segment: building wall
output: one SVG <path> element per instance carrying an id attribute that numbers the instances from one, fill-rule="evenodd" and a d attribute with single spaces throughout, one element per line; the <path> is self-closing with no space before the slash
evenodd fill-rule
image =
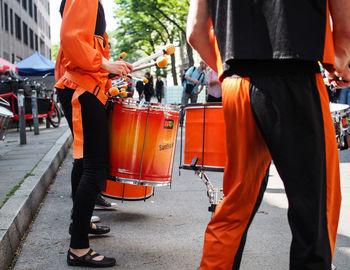
<path id="1" fill-rule="evenodd" d="M 51 60 L 50 19 L 50 15 L 49 0 L 0 0 L 0 57 L 1 57 L 13 63 L 21 60 L 29 56 L 35 51 L 37 51 L 47 58 Z"/>

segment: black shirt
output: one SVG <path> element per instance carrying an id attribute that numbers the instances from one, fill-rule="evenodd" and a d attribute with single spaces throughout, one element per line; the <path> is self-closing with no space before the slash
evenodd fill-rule
<path id="1" fill-rule="evenodd" d="M 327 0 L 207 0 L 209 10 L 212 20 L 223 64 L 224 71 L 233 70 L 238 67 L 237 62 L 256 61 L 287 60 L 291 62 L 300 61 L 307 63 L 311 62 L 322 61 L 324 52 L 325 34 L 327 19 Z"/>
<path id="2" fill-rule="evenodd" d="M 99 36 L 103 37 L 104 34 L 106 30 L 106 24 L 104 10 L 102 5 L 99 1 L 98 4 L 98 11 L 96 23 L 95 30 L 94 34 Z M 60 13 L 62 17 L 63 15 L 63 13 L 66 2 L 66 0 L 62 0 L 60 7 Z"/>

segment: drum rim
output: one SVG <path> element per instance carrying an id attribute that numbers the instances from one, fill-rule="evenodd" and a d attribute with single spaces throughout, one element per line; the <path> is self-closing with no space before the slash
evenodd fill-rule
<path id="1" fill-rule="evenodd" d="M 178 112 L 182 109 L 181 108 L 179 105 L 169 104 L 157 103 L 145 102 L 132 99 L 133 100 L 124 100 L 120 103 L 115 102 L 111 101 L 116 104 L 120 104 L 123 106 L 127 107 L 127 106 L 140 108 L 141 109 L 148 109 L 148 108 L 157 110 L 158 109 L 162 111 L 167 111 Z"/>
<path id="2" fill-rule="evenodd" d="M 202 103 L 188 104 L 181 107 L 186 110 L 193 109 L 204 109 L 202 108 L 211 109 L 218 109 L 216 108 L 223 109 L 222 102 L 211 102 L 209 103 Z"/>
<path id="3" fill-rule="evenodd" d="M 116 181 L 117 182 L 130 184 L 134 185 L 147 186 L 157 187 L 164 186 L 170 186 L 172 181 L 172 179 L 171 179 L 168 181 L 159 181 L 141 180 L 130 178 L 126 178 L 109 175 L 108 180 Z"/>

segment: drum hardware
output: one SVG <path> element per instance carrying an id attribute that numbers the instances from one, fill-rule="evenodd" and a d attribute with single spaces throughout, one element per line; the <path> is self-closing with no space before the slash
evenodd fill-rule
<path id="1" fill-rule="evenodd" d="M 209 199 L 210 206 L 208 207 L 208 211 L 212 213 L 212 216 L 214 213 L 217 205 L 222 201 L 224 196 L 222 192 L 223 192 L 223 188 L 217 188 L 213 186 L 205 172 L 204 168 L 197 167 L 198 158 L 194 157 L 190 166 L 195 173 L 199 176 L 206 186 L 207 188 L 207 195 Z"/>

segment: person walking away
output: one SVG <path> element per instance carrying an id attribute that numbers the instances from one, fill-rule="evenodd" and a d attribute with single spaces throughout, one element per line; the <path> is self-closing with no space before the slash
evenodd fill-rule
<path id="1" fill-rule="evenodd" d="M 208 83 L 207 92 L 207 102 L 222 102 L 222 91 L 221 84 L 218 79 L 218 74 L 212 69 L 211 68 L 208 72 L 207 77 L 207 85 Z"/>
<path id="2" fill-rule="evenodd" d="M 159 104 L 160 103 L 161 103 L 162 98 L 164 90 L 164 82 L 162 80 L 161 76 L 159 76 L 157 77 L 156 86 L 156 96 Z"/>
<path id="3" fill-rule="evenodd" d="M 317 61 L 321 62 L 328 71 L 328 79 L 336 86 L 349 87 L 350 77 L 350 0 L 333 1 L 321 0 L 294 0 L 292 4 L 287 0 L 274 1 L 204 0 L 191 0 L 187 26 L 187 39 L 203 60 L 219 74 L 219 79 L 222 83 L 223 110 L 226 127 L 227 161 L 223 182 L 224 199 L 218 206 L 206 230 L 200 269 L 239 269 L 248 229 L 261 202 L 267 183 L 269 165 L 272 159 L 283 182 L 289 204 L 288 219 L 292 234 L 289 269 L 330 270 L 335 246 L 341 201 L 339 159 L 334 127 L 330 112 L 328 94 Z M 329 14 L 332 18 L 333 34 L 331 30 Z"/>
<path id="4" fill-rule="evenodd" d="M 108 36 L 105 32 L 106 25 L 103 6 L 99 0 L 93 0 L 87 5 L 85 0 L 62 0 L 60 10 L 62 16 L 61 35 L 61 42 L 55 68 L 56 86 L 57 92 L 74 139 L 73 144 L 73 156 L 74 160 L 71 178 L 73 206 L 69 231 L 71 235 L 70 246 L 67 255 L 67 263 L 71 266 L 100 267 L 109 267 L 115 265 L 115 259 L 106 257 L 97 253 L 90 248 L 88 234 L 106 234 L 110 229 L 106 226 L 97 226 L 90 222 L 97 197 L 102 189 L 108 175 L 109 167 L 109 136 L 106 106 L 107 98 L 106 92 L 111 85 L 108 75 L 112 73 L 124 77 L 132 71 L 132 65 L 123 61 L 112 62 L 108 60 L 109 54 Z"/>

